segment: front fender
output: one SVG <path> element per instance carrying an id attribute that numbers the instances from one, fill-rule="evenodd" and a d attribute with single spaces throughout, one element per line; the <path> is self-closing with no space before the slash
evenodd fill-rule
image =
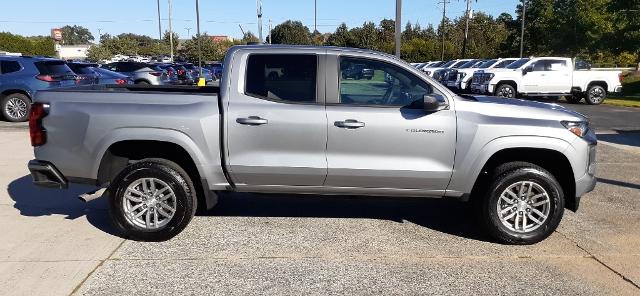
<path id="1" fill-rule="evenodd" d="M 570 143 L 560 138 L 540 136 L 504 136 L 492 140 L 480 147 L 475 148 L 472 144 L 467 151 L 461 151 L 460 155 L 456 155 L 456 159 L 454 167 L 454 172 L 446 193 L 447 196 L 459 197 L 471 193 L 473 187 L 484 166 L 491 157 L 498 152 L 506 149 L 517 148 L 527 148 L 552 150 L 562 153 L 569 160 L 572 165 L 576 162 L 576 157 L 565 151 L 570 148 Z"/>

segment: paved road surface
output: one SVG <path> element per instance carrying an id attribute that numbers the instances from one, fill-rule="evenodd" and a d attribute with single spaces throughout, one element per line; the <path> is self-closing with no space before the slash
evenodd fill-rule
<path id="1" fill-rule="evenodd" d="M 579 213 L 567 212 L 558 230 L 548 240 L 533 246 L 504 246 L 489 242 L 477 229 L 465 204 L 447 200 L 232 194 L 224 195 L 219 206 L 205 215 L 197 216 L 185 231 L 171 241 L 160 243 L 126 241 L 116 236 L 108 222 L 105 202 L 101 199 L 85 204 L 74 197 L 89 188 L 76 185 L 67 191 L 36 188 L 31 185 L 25 163 L 33 157 L 25 129 L 0 129 L 0 186 L 5 189 L 0 192 L 0 292 L 10 295 L 65 295 L 73 292 L 83 295 L 144 294 L 316 294 L 438 294 L 617 295 L 640 295 L 640 147 L 637 133 L 616 134 L 608 132 L 624 125 L 617 115 L 610 119 L 593 119 L 597 129 L 608 130 L 598 148 L 598 184 L 595 191 L 585 196 Z M 639 124 L 628 126 L 631 131 L 640 129 Z"/>

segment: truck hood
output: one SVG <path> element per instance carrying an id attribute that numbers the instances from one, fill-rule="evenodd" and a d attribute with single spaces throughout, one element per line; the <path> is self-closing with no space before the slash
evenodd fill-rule
<path id="1" fill-rule="evenodd" d="M 547 120 L 588 121 L 588 118 L 582 114 L 558 104 L 552 103 L 546 103 L 534 101 L 518 99 L 508 99 L 486 96 L 474 96 L 473 99 L 466 97 L 461 100 L 464 109 L 468 108 L 477 112 L 492 116 L 525 118 Z"/>

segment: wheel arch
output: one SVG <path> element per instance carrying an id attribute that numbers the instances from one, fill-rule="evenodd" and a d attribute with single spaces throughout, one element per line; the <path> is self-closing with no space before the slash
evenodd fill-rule
<path id="1" fill-rule="evenodd" d="M 589 91 L 589 90 L 592 86 L 596 86 L 596 85 L 600 86 L 604 88 L 605 92 L 608 92 L 608 84 L 606 81 L 600 80 L 590 81 L 585 90 L 585 91 Z"/>
<path id="2" fill-rule="evenodd" d="M 32 95 L 27 91 L 23 89 L 12 88 L 4 90 L 0 94 L 0 100 L 8 95 L 18 93 L 25 95 L 29 98 L 29 100 L 33 101 Z"/>
<path id="3" fill-rule="evenodd" d="M 209 166 L 202 152 L 198 150 L 197 145 L 186 135 L 177 131 L 150 129 L 120 129 L 114 134 L 103 140 L 103 144 L 98 145 L 103 148 L 96 154 L 93 170 L 97 186 L 107 186 L 120 171 L 130 163 L 139 160 L 149 158 L 160 158 L 169 160 L 178 164 L 188 173 L 196 187 L 199 206 L 204 205 L 206 209 L 213 207 L 217 201 L 217 197 L 212 193 L 211 182 L 218 184 L 227 182 L 223 172 L 214 170 L 214 166 Z"/>
<path id="4" fill-rule="evenodd" d="M 565 201 L 565 207 L 573 211 L 577 210 L 577 203 L 575 195 L 575 182 L 573 170 L 570 160 L 561 152 L 557 150 L 547 148 L 513 147 L 511 148 L 505 148 L 495 152 L 486 161 L 476 176 L 471 192 L 471 197 L 478 196 L 490 182 L 491 172 L 502 164 L 518 161 L 531 163 L 539 166 L 549 171 L 556 179 L 560 184 L 564 193 Z"/>

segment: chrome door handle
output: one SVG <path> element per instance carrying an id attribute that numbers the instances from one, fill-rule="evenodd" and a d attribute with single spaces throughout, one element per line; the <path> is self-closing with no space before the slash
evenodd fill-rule
<path id="1" fill-rule="evenodd" d="M 364 122 L 360 122 L 356 120 L 352 119 L 348 119 L 344 121 L 338 121 L 334 122 L 334 124 L 336 127 L 352 129 L 359 128 L 361 128 L 365 126 L 365 124 Z"/>
<path id="2" fill-rule="evenodd" d="M 247 118 L 237 118 L 236 121 L 237 123 L 245 125 L 260 125 L 267 124 L 269 120 L 261 118 L 257 116 L 250 116 Z"/>

